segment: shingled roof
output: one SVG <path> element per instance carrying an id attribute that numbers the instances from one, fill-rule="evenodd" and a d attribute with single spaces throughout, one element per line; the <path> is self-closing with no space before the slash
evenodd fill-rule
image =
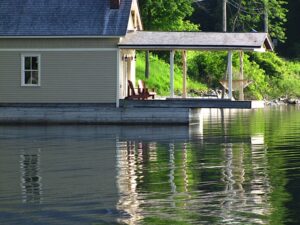
<path id="1" fill-rule="evenodd" d="M 262 50 L 264 49 L 269 50 L 273 50 L 273 46 L 270 38 L 267 33 L 236 33 L 214 32 L 164 32 L 142 31 L 137 31 L 135 32 L 130 32 L 123 38 L 119 44 L 120 48 L 135 49 L 153 50 L 184 49 L 191 49 L 214 50 Z"/>
<path id="2" fill-rule="evenodd" d="M 128 19 L 129 19 L 132 0 L 121 0 L 121 4 L 119 9 L 110 9 L 110 4 L 109 0 L 0 0 L 0 36 L 123 36 L 127 33 Z"/>

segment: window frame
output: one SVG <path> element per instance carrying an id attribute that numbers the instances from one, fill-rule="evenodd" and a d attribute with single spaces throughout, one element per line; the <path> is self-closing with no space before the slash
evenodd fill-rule
<path id="1" fill-rule="evenodd" d="M 21 86 L 24 87 L 37 87 L 41 86 L 41 56 L 40 54 L 24 53 L 25 54 L 21 54 Z M 38 67 L 37 65 L 38 80 L 37 84 L 26 84 L 25 81 L 25 72 L 28 71 L 34 71 L 32 70 L 26 70 L 25 67 L 25 61 L 26 57 L 37 57 L 37 61 Z"/>

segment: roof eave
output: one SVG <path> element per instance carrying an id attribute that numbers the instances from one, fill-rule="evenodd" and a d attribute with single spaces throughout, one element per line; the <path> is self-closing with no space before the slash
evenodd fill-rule
<path id="1" fill-rule="evenodd" d="M 205 46 L 189 45 L 128 45 L 130 44 L 126 45 L 118 44 L 119 48 L 123 49 L 127 49 L 146 50 L 175 50 L 173 49 L 182 50 L 197 50 L 217 51 L 225 50 L 223 51 L 234 50 L 255 51 L 261 50 L 263 48 L 260 46 L 220 46 L 209 45 Z"/>

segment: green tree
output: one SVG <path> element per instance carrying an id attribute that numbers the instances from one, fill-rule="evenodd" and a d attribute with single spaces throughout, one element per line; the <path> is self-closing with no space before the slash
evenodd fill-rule
<path id="1" fill-rule="evenodd" d="M 294 0 L 288 0 L 288 15 L 287 19 L 288 19 L 286 26 L 287 30 L 286 32 L 287 36 L 287 41 L 284 43 L 280 43 L 279 49 L 280 53 L 286 57 L 292 58 L 296 58 L 300 59 L 300 38 L 299 40 L 300 34 L 299 24 L 300 17 L 300 13 L 299 15 L 300 9 L 300 1 Z"/>
<path id="2" fill-rule="evenodd" d="M 192 4 L 193 0 L 140 0 L 139 2 L 142 18 L 143 23 L 146 30 L 167 31 L 182 31 L 187 30 L 185 31 L 199 30 L 199 26 L 192 23 L 185 18 L 189 17 L 193 13 L 193 9 Z"/>
<path id="3" fill-rule="evenodd" d="M 287 14 L 288 10 L 286 9 L 287 1 L 288 0 L 227 0 L 227 30 L 234 32 L 249 32 L 256 31 L 260 32 L 264 31 L 264 24 L 265 8 L 268 16 L 268 24 L 269 32 L 273 38 L 276 38 L 280 41 L 284 42 L 286 38 L 285 31 L 285 24 L 287 21 Z M 201 25 L 204 31 L 222 31 L 222 6 L 223 0 L 211 0 L 209 1 L 200 1 L 194 4 L 195 12 L 191 18 L 191 21 Z M 210 22 L 214 20 L 214 24 Z"/>
<path id="4" fill-rule="evenodd" d="M 288 1 L 284 0 L 254 0 L 250 1 L 242 0 L 228 0 L 228 9 L 230 18 L 229 19 L 230 23 L 229 26 L 232 31 L 251 31 L 255 30 L 260 31 L 264 31 L 266 26 L 265 21 L 265 17 L 267 14 L 267 24 L 268 30 L 271 36 L 283 42 L 286 38 L 284 25 L 287 21 L 287 10 L 285 7 Z"/>

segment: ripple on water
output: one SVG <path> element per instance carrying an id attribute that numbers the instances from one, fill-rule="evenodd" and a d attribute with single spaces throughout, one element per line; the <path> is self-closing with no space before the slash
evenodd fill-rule
<path id="1" fill-rule="evenodd" d="M 110 126 L 10 127 L 0 127 L 0 168 L 1 172 L 0 195 L 0 224 L 7 224 L 165 224 L 286 224 L 288 220 L 295 224 L 299 224 L 300 144 L 300 113 L 297 109 L 282 109 L 248 110 L 215 110 L 203 111 L 201 124 L 188 127 L 125 127 Z"/>

